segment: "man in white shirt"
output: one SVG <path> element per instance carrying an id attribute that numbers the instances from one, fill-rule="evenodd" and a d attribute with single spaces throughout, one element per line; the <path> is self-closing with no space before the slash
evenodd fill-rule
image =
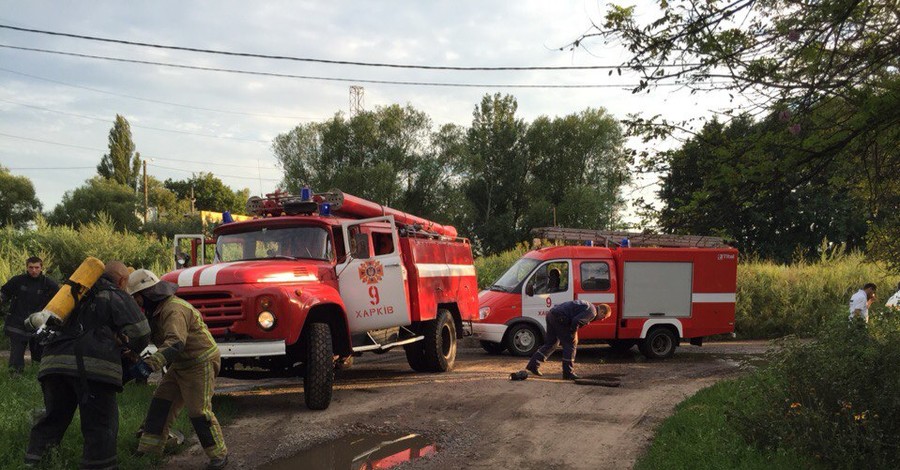
<path id="1" fill-rule="evenodd" d="M 897 292 L 892 295 L 888 300 L 885 305 L 889 308 L 894 309 L 900 309 L 900 283 L 898 283 L 897 288 Z"/>
<path id="2" fill-rule="evenodd" d="M 878 287 L 873 283 L 866 283 L 864 287 L 852 296 L 849 303 L 849 320 L 852 320 L 857 317 L 862 318 L 867 324 L 868 320 L 868 308 L 875 299 L 875 293 Z"/>

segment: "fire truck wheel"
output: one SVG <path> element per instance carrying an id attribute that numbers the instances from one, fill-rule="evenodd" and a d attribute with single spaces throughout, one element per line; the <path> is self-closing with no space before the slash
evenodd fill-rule
<path id="1" fill-rule="evenodd" d="M 674 353 L 678 343 L 676 336 L 669 328 L 663 327 L 657 327 L 650 330 L 645 339 L 640 342 L 639 349 L 644 356 L 649 359 L 661 359 L 671 357 Z"/>
<path id="2" fill-rule="evenodd" d="M 542 343 L 541 335 L 537 328 L 527 323 L 519 323 L 512 326 L 507 333 L 505 340 L 507 349 L 515 356 L 526 357 L 532 356 Z"/>
<path id="3" fill-rule="evenodd" d="M 497 343 L 489 341 L 480 341 L 480 344 L 483 349 L 490 354 L 495 355 L 500 355 L 506 349 L 505 345 L 501 343 Z"/>
<path id="4" fill-rule="evenodd" d="M 424 338 L 423 343 L 425 360 L 428 370 L 434 372 L 446 372 L 453 368 L 457 349 L 455 324 L 451 313 L 445 309 L 440 309 L 436 319 L 426 323 L 423 329 Z"/>
<path id="5" fill-rule="evenodd" d="M 413 370 L 417 372 L 428 372 L 429 370 L 426 363 L 423 345 L 423 341 L 419 341 L 403 346 L 408 363 Z"/>
<path id="6" fill-rule="evenodd" d="M 334 377 L 334 360 L 330 325 L 323 323 L 313 323 L 308 325 L 307 350 L 304 379 L 304 396 L 307 407 L 313 410 L 325 410 L 331 402 Z"/>

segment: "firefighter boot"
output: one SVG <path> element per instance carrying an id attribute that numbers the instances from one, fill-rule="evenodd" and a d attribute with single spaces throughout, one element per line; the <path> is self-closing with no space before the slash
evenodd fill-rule
<path id="1" fill-rule="evenodd" d="M 563 380 L 576 380 L 582 378 L 574 372 L 574 361 L 562 361 L 563 371 Z"/>
<path id="2" fill-rule="evenodd" d="M 540 372 L 539 367 L 539 362 L 532 358 L 527 365 L 525 369 L 531 373 L 536 376 L 541 376 L 544 375 Z"/>

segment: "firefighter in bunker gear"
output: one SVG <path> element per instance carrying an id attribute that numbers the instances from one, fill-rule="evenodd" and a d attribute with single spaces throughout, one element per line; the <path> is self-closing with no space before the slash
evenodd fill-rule
<path id="1" fill-rule="evenodd" d="M 563 379 L 572 380 L 580 378 L 574 371 L 574 364 L 578 339 L 577 330 L 598 318 L 598 312 L 595 306 L 585 301 L 576 300 L 559 304 L 551 308 L 546 317 L 546 332 L 545 343 L 534 353 L 526 367 L 528 371 L 538 376 L 544 375 L 539 370 L 540 366 L 555 350 L 558 345 L 562 342 L 562 357 Z M 609 317 L 610 312 L 609 308 L 603 305 L 603 318 Z"/>
<path id="2" fill-rule="evenodd" d="M 85 469 L 117 469 L 116 443 L 118 428 L 118 411 L 115 394 L 122 389 L 122 371 L 119 341 L 131 349 L 142 350 L 148 345 L 150 331 L 147 321 L 131 297 L 124 292 L 129 273 L 123 263 L 111 260 L 106 265 L 102 276 L 79 302 L 61 325 L 51 332 L 44 342 L 45 352 L 38 375 L 44 397 L 45 411 L 32 428 L 25 458 L 26 464 L 36 465 L 49 449 L 58 446 L 78 407 L 81 417 L 81 428 L 84 440 L 81 466 Z"/>
<path id="3" fill-rule="evenodd" d="M 140 453 L 163 453 L 170 426 L 182 407 L 187 408 L 188 415 L 203 448 L 210 460 L 209 468 L 216 469 L 225 467 L 227 463 L 227 452 L 221 428 L 212 410 L 211 401 L 220 364 L 220 351 L 197 310 L 186 301 L 174 295 L 177 289 L 175 284 L 160 280 L 153 272 L 141 268 L 129 276 L 128 291 L 143 308 L 150 322 L 152 340 L 159 350 L 143 361 L 153 372 L 168 366 L 149 406 L 138 449 Z"/>
<path id="4" fill-rule="evenodd" d="M 54 280 L 43 274 L 43 261 L 38 257 L 31 257 L 26 260 L 26 273 L 11 277 L 0 289 L 0 307 L 9 299 L 10 305 L 9 313 L 4 323 L 4 330 L 9 339 L 10 344 L 9 369 L 11 373 L 21 373 L 24 368 L 24 351 L 30 348 L 32 363 L 40 362 L 42 350 L 37 340 L 29 330 L 23 326 L 28 315 L 41 310 L 60 288 Z"/>

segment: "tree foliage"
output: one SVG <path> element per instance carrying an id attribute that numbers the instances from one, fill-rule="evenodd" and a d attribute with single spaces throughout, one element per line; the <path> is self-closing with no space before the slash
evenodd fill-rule
<path id="1" fill-rule="evenodd" d="M 592 109 L 560 118 L 541 117 L 531 126 L 516 115 L 518 104 L 512 95 L 485 95 L 474 111 L 472 124 L 469 128 L 447 124 L 433 131 L 430 117 L 410 106 L 394 105 L 359 114 L 347 120 L 339 113 L 327 122 L 304 124 L 276 138 L 272 147 L 285 172 L 285 186 L 295 194 L 306 184 L 319 191 L 334 188 L 433 220 L 456 225 L 462 235 L 472 238 L 483 253 L 499 252 L 530 238 L 530 228 L 554 224 L 554 211 L 558 224 L 579 227 L 605 228 L 617 223 L 621 203 L 620 188 L 628 179 L 619 123 L 604 111 Z"/>
<path id="2" fill-rule="evenodd" d="M 195 210 L 205 210 L 219 212 L 230 211 L 236 214 L 244 214 L 246 203 L 250 193 L 250 189 L 233 190 L 211 173 L 201 172 L 187 179 L 181 180 L 166 179 L 163 184 L 164 188 L 174 193 L 178 200 L 187 202 L 178 206 L 189 211 L 191 195 L 193 194 Z M 164 193 L 158 192 L 159 201 L 170 201 Z M 152 184 L 147 186 L 153 188 Z M 172 209 L 178 211 L 177 207 Z"/>
<path id="3" fill-rule="evenodd" d="M 104 213 L 110 221 L 117 229 L 122 230 L 137 231 L 140 222 L 135 212 L 137 207 L 138 198 L 133 188 L 110 179 L 106 179 L 98 176 L 87 181 L 85 185 L 65 193 L 61 201 L 47 217 L 48 222 L 55 225 L 67 225 L 77 228 L 85 224 L 99 221 Z"/>
<path id="4" fill-rule="evenodd" d="M 40 213 L 42 205 L 36 196 L 35 190 L 31 180 L 24 176 L 16 176 L 11 174 L 7 168 L 0 166 L 0 226 L 11 226 L 15 228 L 24 228 Z"/>
<path id="5" fill-rule="evenodd" d="M 603 23 L 571 44 L 577 48 L 597 39 L 622 44 L 631 54 L 622 66 L 638 72 L 642 77 L 638 92 L 661 82 L 680 82 L 695 92 L 724 89 L 734 96 L 740 94 L 747 105 L 734 105 L 726 112 L 736 116 L 745 111 L 762 120 L 776 114 L 779 124 L 771 126 L 762 140 L 781 143 L 779 155 L 789 155 L 790 162 L 760 159 L 746 171 L 741 202 L 749 205 L 755 194 L 771 186 L 797 191 L 816 179 L 827 180 L 836 176 L 836 168 L 851 168 L 864 182 L 865 203 L 871 216 L 870 245 L 884 256 L 900 253 L 900 240 L 884 235 L 900 229 L 900 215 L 896 203 L 900 191 L 895 176 L 900 168 L 900 152 L 895 138 L 900 121 L 900 21 L 895 0 L 765 1 L 672 0 L 660 2 L 657 17 L 638 16 L 633 7 L 611 6 Z M 649 139 L 669 136 L 685 129 L 686 123 L 636 116 L 628 121 L 629 131 Z M 758 146 L 736 150 L 735 158 L 748 161 L 742 154 L 755 152 Z M 651 170 L 664 161 L 650 154 L 646 162 Z"/>
<path id="6" fill-rule="evenodd" d="M 141 162 L 139 153 L 135 153 L 135 146 L 132 139 L 130 125 L 124 117 L 117 114 L 114 124 L 109 133 L 108 140 L 109 153 L 105 154 L 97 168 L 98 174 L 104 178 L 113 180 L 119 184 L 130 186 L 134 191 L 138 186 Z"/>

